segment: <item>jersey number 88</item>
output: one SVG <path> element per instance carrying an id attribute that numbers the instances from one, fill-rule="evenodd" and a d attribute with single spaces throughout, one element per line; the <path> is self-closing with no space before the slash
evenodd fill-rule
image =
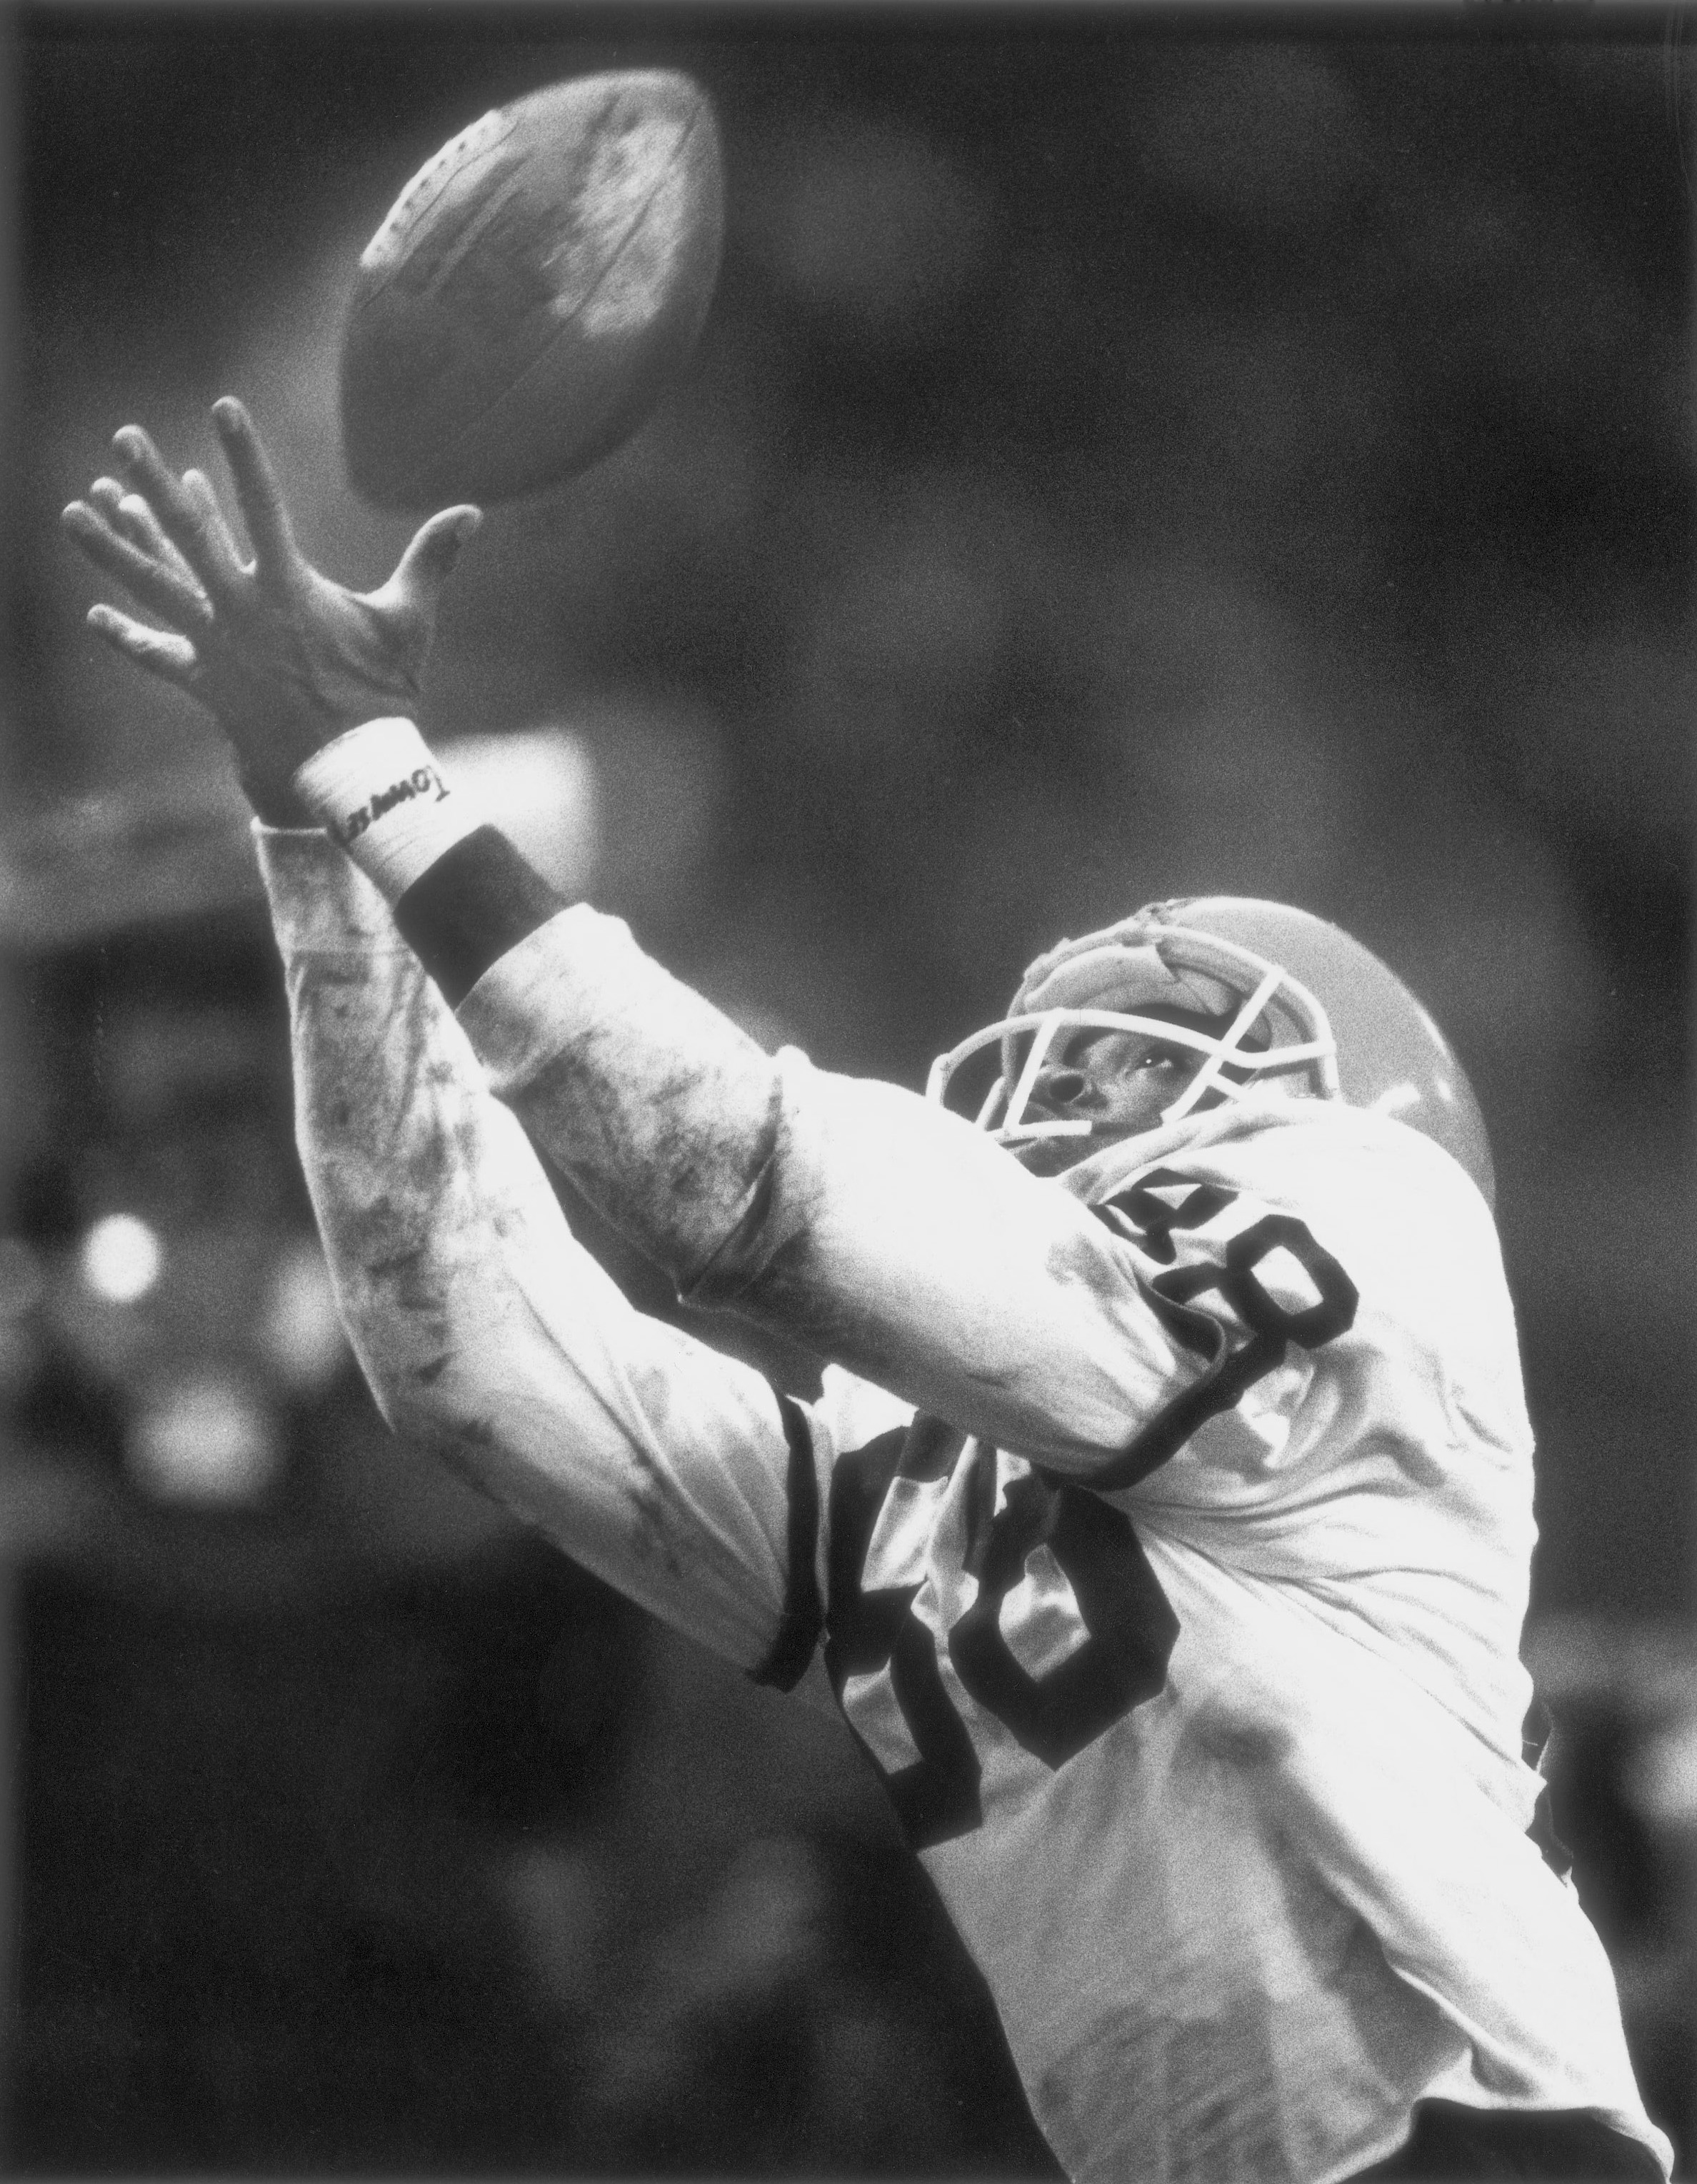
<path id="1" fill-rule="evenodd" d="M 1173 1231 L 1199 1228 L 1231 1207 L 1237 1194 L 1158 1170 L 1100 1212 L 1171 1270 L 1145 1286 L 1145 1295 L 1184 1346 L 1210 1352 L 1207 1369 L 1087 1488 L 1027 1472 L 1009 1480 L 996 1508 L 998 1451 L 981 1443 L 966 1488 L 970 1521 L 966 1570 L 977 1580 L 975 1598 L 941 1640 L 912 1610 L 920 1584 L 865 1585 L 868 1552 L 885 1505 L 899 1480 L 918 1485 L 947 1478 L 965 1445 L 960 1433 L 925 1415 L 839 1460 L 832 1484 L 830 1610 L 825 1662 L 853 1727 L 845 1688 L 853 1679 L 886 1678 L 916 1758 L 888 1769 L 871 1751 L 910 1841 L 920 1849 L 971 1831 L 981 1823 L 981 1757 L 944 1681 L 940 1644 L 963 1691 L 1048 1767 L 1058 1769 L 1162 1687 L 1179 1626 L 1127 1516 L 1093 1490 L 1127 1486 L 1170 1457 L 1205 1418 L 1236 1404 L 1249 1387 L 1282 1362 L 1288 1341 L 1311 1350 L 1346 1330 L 1354 1322 L 1358 1295 L 1344 1271 L 1294 1216 L 1265 1216 L 1229 1242 L 1222 1265 L 1176 1268 Z M 1038 1547 L 1046 1547 L 1068 1582 L 1085 1635 L 1059 1662 L 1035 1674 L 1018 1660 L 1001 1627 L 1004 1604 Z M 1294 1311 L 1263 1288 L 1256 1269 L 1273 1251 L 1288 1251 L 1312 1285 L 1316 1301 Z M 1216 1290 L 1246 1331 L 1237 1343 L 1193 1301 Z M 1177 1202 L 1155 1194 L 1160 1185 L 1182 1191 Z"/>

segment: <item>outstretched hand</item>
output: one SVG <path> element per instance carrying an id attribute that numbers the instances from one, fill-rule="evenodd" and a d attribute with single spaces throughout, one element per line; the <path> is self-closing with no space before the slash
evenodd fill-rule
<path id="1" fill-rule="evenodd" d="M 437 513 L 418 531 L 387 582 L 370 593 L 356 593 L 314 571 L 297 546 L 281 489 L 257 431 L 242 403 L 226 397 L 212 411 L 253 555 L 243 560 L 209 479 L 198 469 L 174 474 L 141 427 L 125 426 L 113 441 L 125 484 L 103 476 L 64 511 L 64 526 L 86 554 L 165 628 L 154 628 L 103 603 L 90 608 L 89 627 L 138 666 L 186 691 L 210 711 L 234 747 L 244 787 L 260 816 L 282 825 L 303 822 L 291 784 L 295 770 L 314 752 L 351 727 L 383 715 L 414 713 L 442 588 L 481 515 L 464 505 Z"/>

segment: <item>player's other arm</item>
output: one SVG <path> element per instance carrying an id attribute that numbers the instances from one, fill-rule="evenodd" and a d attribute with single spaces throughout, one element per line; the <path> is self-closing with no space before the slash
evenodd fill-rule
<path id="1" fill-rule="evenodd" d="M 459 1012 L 498 1089 L 591 1200 L 665 1268 L 685 1297 L 779 1327 L 810 1349 L 965 1429 L 1067 1468 L 1093 1469 L 1199 1367 L 1142 1299 L 1132 1251 L 1058 1186 L 1038 1181 L 971 1126 L 898 1087 L 816 1071 L 796 1051 L 768 1057 L 639 950 L 622 925 L 581 905 L 558 913 L 490 967 Z"/>
<path id="2" fill-rule="evenodd" d="M 798 1056 L 776 1062 L 704 1000 L 642 954 L 620 922 L 559 902 L 502 838 L 465 816 L 407 719 L 439 589 L 476 512 L 448 510 L 426 526 L 382 591 L 354 596 L 310 570 L 293 541 L 280 492 L 246 412 L 226 402 L 214 411 L 255 553 L 242 560 L 204 477 L 172 473 L 143 433 L 127 427 L 115 444 L 132 492 L 103 485 L 66 515 L 84 549 L 172 628 L 167 636 L 102 606 L 90 620 L 121 652 L 206 703 L 229 736 L 262 815 L 317 817 L 381 885 L 404 932 L 461 1016 L 500 1089 L 586 1195 L 689 1294 L 774 1321 L 830 1356 L 963 1425 L 1054 1462 L 1089 1463 L 1188 1367 L 1141 1304 L 1120 1247 L 1065 1193 L 1036 1181 L 968 1127 L 903 1091 L 814 1073 Z"/>
<path id="3" fill-rule="evenodd" d="M 1091 1466 L 1194 1367 L 1141 1301 L 1125 1251 L 1069 1196 L 1032 1178 L 971 1127 L 899 1088 L 816 1072 L 795 1052 L 774 1058 L 638 948 L 625 925 L 583 905 L 564 907 L 499 833 L 486 827 L 465 834 L 398 893 L 395 920 L 451 1002 L 498 1091 L 588 1201 L 668 1273 L 683 1295 L 776 1326 L 817 1351 L 966 1428 L 1064 1464 Z M 356 770 L 344 805 L 369 797 Z"/>
<path id="4" fill-rule="evenodd" d="M 668 1273 L 684 1296 L 763 1322 L 962 1427 L 1062 1465 L 1092 1468 L 1198 1367 L 1141 1300 L 1127 1252 L 1068 1195 L 1035 1179 L 970 1126 L 899 1088 L 816 1072 L 794 1051 L 774 1058 L 638 948 L 625 925 L 583 905 L 564 907 L 498 833 L 467 833 L 398 893 L 396 921 L 452 1002 L 498 1091 L 590 1202 Z"/>
<path id="5" fill-rule="evenodd" d="M 758 1673 L 810 1597 L 813 1529 L 797 1536 L 793 1505 L 817 1507 L 814 1450 L 807 1413 L 780 1398 L 759 1374 L 635 1311 L 573 1236 L 518 1122 L 491 1094 L 465 1039 L 369 883 L 320 833 L 264 834 L 259 850 L 289 993 L 299 1149 L 344 1320 L 380 1408 L 396 1431 L 431 1450 L 639 1603 L 745 1669 Z"/>

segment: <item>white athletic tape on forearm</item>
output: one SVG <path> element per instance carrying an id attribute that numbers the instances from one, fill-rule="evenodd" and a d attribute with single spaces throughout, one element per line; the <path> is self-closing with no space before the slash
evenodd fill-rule
<path id="1" fill-rule="evenodd" d="M 453 845 L 485 822 L 473 799 L 450 784 L 413 722 L 403 718 L 382 718 L 349 730 L 306 760 L 294 776 L 294 787 L 309 810 L 392 905 Z"/>

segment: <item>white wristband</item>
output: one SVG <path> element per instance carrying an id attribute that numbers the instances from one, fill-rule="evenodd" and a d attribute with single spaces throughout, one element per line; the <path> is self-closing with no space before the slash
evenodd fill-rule
<path id="1" fill-rule="evenodd" d="M 448 850 L 485 822 L 474 800 L 449 784 L 414 723 L 403 718 L 382 718 L 349 730 L 316 752 L 297 770 L 292 785 L 314 816 L 392 905 Z"/>

